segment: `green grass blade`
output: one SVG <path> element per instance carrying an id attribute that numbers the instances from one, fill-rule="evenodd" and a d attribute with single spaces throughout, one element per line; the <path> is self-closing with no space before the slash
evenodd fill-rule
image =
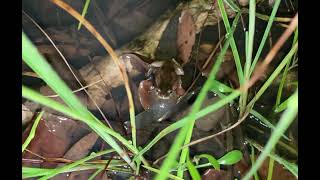
<path id="1" fill-rule="evenodd" d="M 220 170 L 220 165 L 218 161 L 211 155 L 209 154 L 202 154 L 195 157 L 198 158 L 206 158 L 213 167 L 214 169 L 219 170 Z"/>
<path id="2" fill-rule="evenodd" d="M 275 128 L 275 126 L 271 123 L 270 122 L 270 121 L 263 116 L 258 112 L 253 109 L 251 109 L 250 113 L 257 118 L 269 128 L 272 130 L 276 129 Z M 290 141 L 290 138 L 289 138 L 284 134 L 283 133 L 282 137 L 287 140 Z"/>
<path id="3" fill-rule="evenodd" d="M 196 113 L 200 110 L 202 102 L 205 98 L 207 94 L 208 91 L 212 85 L 212 80 L 215 79 L 215 76 L 219 69 L 222 62 L 222 60 L 228 48 L 230 39 L 228 38 L 223 47 L 216 61 L 216 62 L 211 71 L 208 78 L 205 83 L 192 107 L 192 109 L 190 113 L 187 117 L 187 122 L 188 126 L 184 126 L 179 132 L 175 139 L 173 144 L 170 149 L 167 157 L 164 161 L 160 170 L 160 172 L 156 177 L 157 180 L 164 179 L 167 177 L 167 173 L 172 166 L 174 161 L 180 150 L 179 146 L 180 147 L 183 141 L 184 141 L 185 144 L 189 143 L 191 138 L 193 128 L 195 120 L 196 120 Z M 186 162 L 186 158 L 188 153 L 188 148 L 183 148 L 182 153 L 181 152 L 179 163 L 180 165 Z M 177 174 L 178 178 L 183 176 L 183 171 L 180 167 Z"/>
<path id="4" fill-rule="evenodd" d="M 229 93 L 235 90 L 233 89 L 232 88 L 228 86 L 223 83 L 222 83 L 217 80 L 213 80 L 211 89 L 209 89 L 213 92 L 217 92 L 217 91 L 221 93 Z"/>
<path id="5" fill-rule="evenodd" d="M 81 16 L 84 18 L 86 14 L 91 0 L 86 0 L 83 10 Z M 80 30 L 82 24 L 81 20 L 78 25 L 78 30 Z"/>
<path id="6" fill-rule="evenodd" d="M 271 152 L 271 153 L 268 154 L 268 156 L 276 161 L 280 164 L 281 164 L 286 168 L 294 175 L 296 176 L 294 177 L 298 177 L 298 166 L 296 164 L 289 162 L 276 154 L 275 154 Z M 260 151 L 263 151 L 263 148 L 259 145 L 253 141 L 249 139 L 246 138 L 246 142 L 247 141 L 253 146 Z"/>
<path id="7" fill-rule="evenodd" d="M 274 165 L 274 159 L 270 158 L 269 160 L 268 171 L 267 180 L 272 180 Z M 271 150 L 274 151 L 274 150 L 275 149 Z"/>
<path id="8" fill-rule="evenodd" d="M 224 1 L 232 10 L 236 12 L 240 12 L 241 10 L 239 6 L 232 0 L 224 0 Z"/>
<path id="9" fill-rule="evenodd" d="M 146 169 L 156 173 L 157 173 L 161 172 L 157 169 L 153 168 L 149 166 L 142 165 L 142 167 L 146 168 Z M 169 174 L 168 177 L 174 180 L 183 180 L 183 179 L 178 177 L 171 174 Z"/>
<path id="10" fill-rule="evenodd" d="M 279 74 L 289 60 L 290 60 L 297 50 L 298 46 L 298 41 L 291 49 L 289 52 L 281 62 L 278 66 L 273 72 L 267 80 L 262 86 L 251 101 L 248 104 L 248 106 L 249 108 L 253 106 L 253 105 L 261 96 L 265 91 L 271 84 L 273 81 Z"/>
<path id="11" fill-rule="evenodd" d="M 287 76 L 291 62 L 294 58 L 294 57 L 290 59 L 286 65 L 284 70 L 280 84 L 278 89 L 276 101 L 275 107 L 277 108 L 279 105 L 281 101 L 282 93 L 283 89 Z M 294 33 L 294 35 L 292 47 L 293 47 L 297 40 L 298 36 L 298 28 L 297 28 Z M 282 110 L 284 110 L 283 108 Z"/>
<path id="12" fill-rule="evenodd" d="M 249 70 L 251 65 L 252 59 L 253 46 L 255 30 L 255 17 L 256 5 L 255 0 L 249 0 L 249 26 L 247 38 L 246 49 L 246 59 L 244 71 L 246 80 L 250 79 L 249 78 Z"/>
<path id="13" fill-rule="evenodd" d="M 291 96 L 279 105 L 277 106 L 279 107 L 275 107 L 277 108 L 273 111 L 276 113 L 277 113 L 281 112 L 287 108 L 288 102 L 291 100 L 289 99 L 293 97 Z"/>
<path id="14" fill-rule="evenodd" d="M 254 148 L 251 144 L 250 146 L 251 148 L 251 153 L 250 157 L 251 161 L 251 164 L 254 164 L 255 160 L 255 157 Z M 254 180 L 259 180 L 259 177 L 256 171 L 254 174 Z"/>
<path id="15" fill-rule="evenodd" d="M 236 66 L 238 76 L 240 84 L 242 84 L 244 80 L 244 76 L 241 64 L 240 58 L 236 45 L 234 38 L 233 33 L 231 29 L 226 11 L 223 4 L 222 0 L 217 0 L 218 4 L 222 17 L 225 27 L 227 34 L 227 38 L 231 37 L 230 44 L 231 48 L 234 58 Z M 240 16 L 240 11 L 235 18 L 233 26 L 236 26 L 238 20 Z"/>
<path id="16" fill-rule="evenodd" d="M 118 133 L 107 127 L 97 120 L 93 121 L 86 119 L 86 117 L 81 116 L 79 113 L 72 110 L 68 107 L 57 102 L 49 98 L 44 96 L 29 88 L 24 86 L 22 86 L 22 96 L 26 98 L 35 102 L 37 102 L 58 111 L 63 113 L 68 116 L 75 119 L 80 120 L 88 124 L 89 128 L 90 127 L 100 136 L 108 143 L 114 144 L 113 141 L 114 141 L 109 135 L 109 134 L 114 137 L 118 140 L 130 150 L 131 152 L 135 153 L 139 152 L 132 146 L 132 144 L 124 138 Z M 123 153 L 123 150 L 117 145 L 113 148 L 117 148 L 117 152 L 119 153 Z M 125 159 L 130 160 L 126 156 Z"/>
<path id="17" fill-rule="evenodd" d="M 268 36 L 272 26 L 276 13 L 280 4 L 281 0 L 275 0 L 275 1 L 270 17 L 264 33 L 258 49 L 254 59 L 250 68 L 249 76 L 250 75 L 251 75 L 259 58 L 260 58 L 261 53 L 263 49 Z"/>
<path id="18" fill-rule="evenodd" d="M 295 118 L 298 112 L 298 91 L 297 91 L 292 95 L 293 97 L 290 102 L 289 101 L 288 107 L 281 117 L 276 127 L 268 141 L 264 149 L 258 158 L 255 163 L 251 168 L 248 173 L 244 176 L 243 180 L 249 180 L 253 174 L 255 173 L 262 164 L 265 159 L 275 146 L 281 136 L 290 125 Z"/>
<path id="19" fill-rule="evenodd" d="M 190 143 L 191 138 L 195 121 L 195 116 L 197 112 L 201 109 L 202 101 L 206 98 L 208 90 L 212 87 L 212 83 L 219 69 L 222 62 L 224 56 L 229 46 L 229 40 L 228 38 L 224 45 L 210 73 L 208 78 L 202 88 L 197 98 L 192 107 L 192 109 L 189 115 L 190 119 L 189 125 L 182 128 L 181 131 L 187 131 L 186 133 L 186 137 L 184 138 L 184 145 Z M 182 152 L 181 153 L 179 163 L 180 165 L 186 163 L 186 161 L 188 157 L 188 149 L 190 148 L 183 148 Z M 178 178 L 183 176 L 183 171 L 180 167 L 177 174 Z M 182 134 L 180 137 L 176 137 L 179 138 L 183 139 L 183 138 Z M 177 151 L 176 149 L 173 151 Z"/>
<path id="20" fill-rule="evenodd" d="M 218 161 L 220 165 L 232 165 L 240 161 L 243 157 L 242 153 L 240 152 L 242 151 L 237 150 L 233 150 L 229 152 L 219 159 L 218 160 Z"/>
<path id="21" fill-rule="evenodd" d="M 54 91 L 55 92 L 59 95 L 70 108 L 74 110 L 79 112 L 82 116 L 91 117 L 92 115 L 88 111 L 85 106 L 83 106 L 79 99 L 75 96 L 69 88 L 53 69 L 46 61 L 43 56 L 39 53 L 37 49 L 27 37 L 23 31 L 22 36 L 22 57 L 25 63 L 41 77 L 41 79 L 45 81 Z"/>
<path id="22" fill-rule="evenodd" d="M 190 158 L 187 158 L 187 168 L 193 180 L 201 180 L 201 177 L 198 171 L 194 165 L 191 161 Z"/>
<path id="23" fill-rule="evenodd" d="M 104 168 L 102 168 L 97 170 L 87 179 L 90 180 L 94 180 L 94 179 L 98 174 L 104 170 Z"/>
<path id="24" fill-rule="evenodd" d="M 80 160 L 76 161 L 72 163 L 55 169 L 53 171 L 41 178 L 38 180 L 43 180 L 51 178 L 58 174 L 63 172 L 68 169 L 70 169 L 79 165 L 87 161 L 99 156 L 104 155 L 115 151 L 113 150 L 104 150 L 106 151 L 97 152 L 99 153 L 94 153 L 91 155 Z"/>
<path id="25" fill-rule="evenodd" d="M 33 125 L 30 131 L 29 135 L 25 141 L 22 146 L 22 152 L 24 151 L 34 137 L 35 135 L 36 129 L 39 123 L 44 112 L 45 111 L 41 111 L 40 113 L 35 120 Z"/>
<path id="26" fill-rule="evenodd" d="M 188 117 L 185 117 L 180 120 L 172 124 L 166 128 L 164 129 L 159 133 L 157 135 L 153 140 L 146 145 L 143 149 L 139 151 L 139 154 L 134 158 L 136 158 L 142 155 L 153 147 L 157 142 L 170 133 L 186 125 L 187 125 L 188 119 Z M 215 111 L 227 104 L 236 98 L 240 95 L 240 91 L 235 90 L 234 92 L 224 98 L 221 99 L 215 103 L 204 108 L 196 114 L 196 119 L 198 119 L 205 116 L 210 113 Z"/>
<path id="27" fill-rule="evenodd" d="M 44 96 L 37 92 L 23 85 L 22 86 L 22 96 L 25 98 L 49 107 L 66 115 L 72 118 L 80 120 L 83 120 L 83 118 L 79 113 L 74 111 L 68 107 L 53 100 L 49 98 Z"/>
<path id="28" fill-rule="evenodd" d="M 107 131 L 114 133 L 114 131 L 107 127 L 92 115 L 80 101 L 72 92 L 70 89 L 63 81 L 38 51 L 36 47 L 32 43 L 22 31 L 22 56 L 27 65 L 39 75 L 61 98 L 71 109 L 76 114 L 86 123 L 113 148 L 114 148 L 121 157 L 134 169 L 136 169 L 134 165 L 127 154 L 108 133 L 107 135 L 106 132 Z M 131 144 L 123 138 L 122 138 L 125 144 Z M 50 104 L 44 104 L 47 106 Z M 36 93 L 31 93 L 34 95 Z M 48 99 L 45 100 L 48 102 Z M 43 100 L 44 98 L 40 98 Z"/>
<path id="29" fill-rule="evenodd" d="M 22 167 L 22 177 L 23 179 L 30 178 L 39 177 L 47 175 L 56 169 L 35 168 L 27 167 Z M 89 164 L 89 161 L 87 164 L 79 165 L 75 167 L 68 169 L 60 173 L 68 173 L 80 171 L 89 170 L 105 169 L 105 164 Z M 122 168 L 122 169 L 116 167 L 119 167 L 127 165 L 128 164 L 123 162 L 123 161 L 120 163 L 110 163 L 108 167 L 108 170 L 111 170 L 122 173 L 131 173 L 131 170 L 126 169 Z"/>

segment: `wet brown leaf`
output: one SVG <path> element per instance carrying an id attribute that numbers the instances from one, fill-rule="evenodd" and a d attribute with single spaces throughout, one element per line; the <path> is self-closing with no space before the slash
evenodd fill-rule
<path id="1" fill-rule="evenodd" d="M 184 11 L 182 11 L 179 21 L 177 32 L 177 41 L 178 55 L 179 59 L 183 62 L 181 64 L 183 65 L 189 62 L 189 58 L 191 54 L 193 46 L 195 42 L 195 24 L 192 15 L 186 10 Z"/>
<path id="2" fill-rule="evenodd" d="M 36 130 L 35 136 L 27 148 L 30 151 L 46 158 L 61 158 L 66 152 L 70 147 L 73 144 L 86 134 L 88 134 L 89 130 L 84 124 L 78 121 L 74 121 L 70 119 L 63 117 L 45 113 L 43 116 L 43 120 L 39 122 L 39 124 Z M 55 163 L 45 162 L 37 165 L 34 164 L 32 165 L 38 167 L 54 167 L 58 164 Z M 32 126 L 32 122 L 28 127 L 23 133 L 22 143 L 24 142 L 28 135 Z M 26 151 L 23 154 L 23 158 L 35 159 L 39 159 L 38 157 Z M 33 164 L 30 163 L 23 163 L 23 165 L 29 166 Z"/>

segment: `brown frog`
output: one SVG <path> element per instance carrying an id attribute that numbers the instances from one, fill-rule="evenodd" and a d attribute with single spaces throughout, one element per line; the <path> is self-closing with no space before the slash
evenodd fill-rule
<path id="1" fill-rule="evenodd" d="M 144 109 L 148 109 L 155 104 L 162 104 L 158 102 L 173 104 L 175 104 L 178 98 L 183 95 L 185 91 L 182 87 L 181 77 L 184 73 L 182 67 L 173 59 L 170 61 L 156 61 L 150 64 L 150 68 L 147 74 L 149 78 L 141 82 L 139 86 L 139 93 L 140 101 Z"/>

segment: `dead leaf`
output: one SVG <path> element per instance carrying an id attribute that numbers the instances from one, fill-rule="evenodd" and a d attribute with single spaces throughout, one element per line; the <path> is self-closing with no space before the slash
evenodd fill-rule
<path id="1" fill-rule="evenodd" d="M 179 59 L 183 62 L 181 64 L 183 65 L 189 62 L 189 58 L 191 54 L 193 46 L 195 42 L 195 24 L 192 16 L 189 11 L 185 10 L 183 10 L 179 18 L 179 22 L 177 32 L 177 41 L 178 55 Z"/>
<path id="2" fill-rule="evenodd" d="M 64 117 L 45 113 L 43 116 L 43 121 L 40 121 L 38 126 L 36 130 L 35 136 L 27 148 L 30 151 L 46 158 L 61 158 L 66 152 L 70 147 L 73 144 L 90 131 L 86 125 L 79 121 L 75 121 Z M 40 167 L 44 167 L 51 168 L 56 166 L 56 163 L 45 162 L 40 164 L 22 163 L 26 166 Z M 23 158 L 36 159 L 40 159 L 26 150 L 23 154 Z M 23 133 L 22 143 L 28 137 L 32 124 L 32 122 L 28 127 Z"/>

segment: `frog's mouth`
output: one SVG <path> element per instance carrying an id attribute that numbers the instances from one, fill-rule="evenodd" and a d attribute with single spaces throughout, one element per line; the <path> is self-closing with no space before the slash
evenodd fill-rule
<path id="1" fill-rule="evenodd" d="M 176 97 L 175 91 L 169 90 L 165 92 L 158 88 L 156 88 L 156 93 L 159 98 L 164 99 L 171 99 L 175 97 Z"/>

